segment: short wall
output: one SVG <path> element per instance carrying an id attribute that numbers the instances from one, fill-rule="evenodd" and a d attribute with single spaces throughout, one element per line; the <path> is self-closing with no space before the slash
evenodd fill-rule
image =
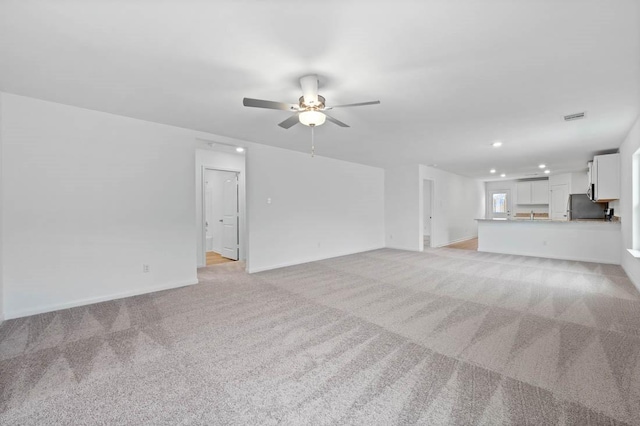
<path id="1" fill-rule="evenodd" d="M 568 222 L 513 220 L 509 221 L 488 221 L 479 221 L 478 228 L 478 251 L 580 261 L 615 264 L 620 264 L 621 259 L 619 247 L 621 243 L 620 223 L 590 222 Z"/>

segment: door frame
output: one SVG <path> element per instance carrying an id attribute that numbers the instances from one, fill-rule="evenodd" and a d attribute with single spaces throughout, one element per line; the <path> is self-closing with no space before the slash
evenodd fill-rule
<path id="1" fill-rule="evenodd" d="M 508 188 L 503 189 L 492 189 L 487 192 L 487 204 L 486 202 L 487 207 L 486 212 L 487 210 L 487 219 L 494 219 L 493 210 L 493 193 L 503 193 L 507 194 L 507 207 L 506 205 L 507 212 L 505 218 L 497 218 L 500 219 L 504 219 L 509 220 L 511 217 L 511 212 L 513 209 L 513 201 L 511 191 L 512 190 Z"/>
<path id="2" fill-rule="evenodd" d="M 244 260 L 240 258 L 241 248 L 243 242 L 240 236 L 240 229 L 242 221 L 241 215 L 242 213 L 240 207 L 240 177 L 242 172 L 236 169 L 224 168 L 203 165 L 201 168 L 201 189 L 202 213 L 201 211 L 202 221 L 201 225 L 202 229 L 201 237 L 202 243 L 202 257 L 200 260 L 205 267 L 206 265 L 206 255 L 207 251 L 206 246 L 206 180 L 205 182 L 206 175 L 206 171 L 216 171 L 236 173 L 237 179 L 238 202 L 237 202 L 238 222 L 237 226 L 238 240 L 238 261 Z"/>

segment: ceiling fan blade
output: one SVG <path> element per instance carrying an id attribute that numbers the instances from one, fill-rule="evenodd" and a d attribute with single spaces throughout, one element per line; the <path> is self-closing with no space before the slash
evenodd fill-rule
<path id="1" fill-rule="evenodd" d="M 292 104 L 263 100 L 248 98 L 243 98 L 243 105 L 247 107 L 253 107 L 271 109 L 291 111 L 297 111 L 297 106 Z"/>
<path id="2" fill-rule="evenodd" d="M 369 105 L 380 104 L 379 100 L 375 101 L 373 101 L 357 103 L 340 105 L 333 106 L 329 107 L 325 107 L 324 110 L 329 110 L 335 108 L 352 107 Z"/>
<path id="3" fill-rule="evenodd" d="M 278 124 L 281 127 L 285 129 L 289 129 L 290 128 L 298 123 L 299 123 L 299 113 L 297 113 L 288 118 L 282 122 Z"/>
<path id="4" fill-rule="evenodd" d="M 350 127 L 350 126 L 334 118 L 323 112 L 326 117 L 327 120 L 342 127 Z"/>

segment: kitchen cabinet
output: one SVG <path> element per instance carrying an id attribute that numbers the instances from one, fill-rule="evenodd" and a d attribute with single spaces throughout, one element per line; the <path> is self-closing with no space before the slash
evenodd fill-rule
<path id="1" fill-rule="evenodd" d="M 616 200 L 620 198 L 620 154 L 599 155 L 595 157 L 591 168 L 592 198 L 595 201 L 605 201 Z"/>
<path id="2" fill-rule="evenodd" d="M 549 185 L 548 180 L 539 180 L 532 182 L 532 204 L 549 204 Z"/>
<path id="3" fill-rule="evenodd" d="M 523 181 L 517 182 L 517 204 L 522 205 L 549 205 L 549 187 L 548 180 L 535 180 L 533 181 Z"/>

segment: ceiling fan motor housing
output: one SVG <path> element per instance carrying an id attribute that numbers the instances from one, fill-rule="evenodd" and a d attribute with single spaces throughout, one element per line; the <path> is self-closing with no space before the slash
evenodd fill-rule
<path id="1" fill-rule="evenodd" d="M 325 99 L 323 96 L 319 95 L 318 94 L 317 99 L 318 99 L 316 103 L 311 105 L 305 103 L 304 96 L 299 97 L 299 105 L 301 110 L 321 110 L 325 108 Z"/>

